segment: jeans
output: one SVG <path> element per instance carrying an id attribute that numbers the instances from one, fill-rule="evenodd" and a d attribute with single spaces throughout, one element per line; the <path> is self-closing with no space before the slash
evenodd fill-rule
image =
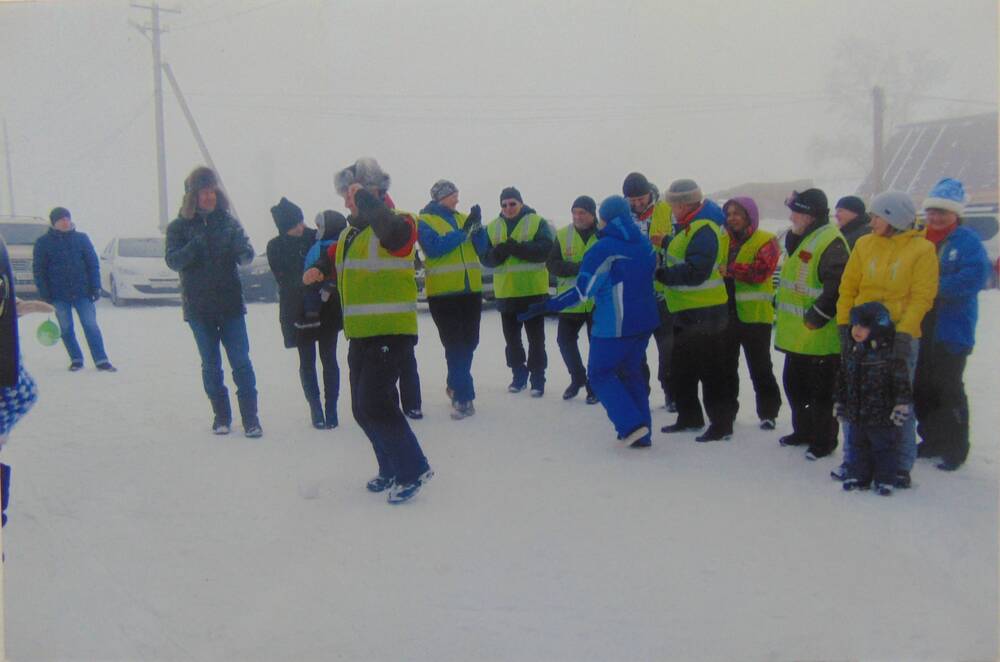
<path id="1" fill-rule="evenodd" d="M 237 315 L 219 320 L 204 319 L 189 319 L 188 323 L 192 330 L 202 362 L 202 375 L 204 389 L 210 400 L 228 398 L 228 392 L 224 383 L 220 347 L 220 343 L 225 349 L 237 390 L 237 397 L 242 402 L 257 398 L 255 376 L 249 355 L 249 342 L 244 315 Z"/>
<path id="2" fill-rule="evenodd" d="M 482 301 L 480 293 L 458 295 L 429 297 L 428 301 L 429 309 L 438 331 L 445 353 L 447 368 L 447 386 L 452 390 L 455 402 L 472 402 L 475 398 L 475 390 L 471 368 L 475 351 L 479 344 Z"/>
<path id="3" fill-rule="evenodd" d="M 72 363 L 82 365 L 83 361 L 83 354 L 75 336 L 72 311 L 75 309 L 79 318 L 95 365 L 101 365 L 109 362 L 104 348 L 102 335 L 97 323 L 95 304 L 89 298 L 81 297 L 71 301 L 53 301 L 56 315 L 62 334 L 62 339 Z"/>
<path id="4" fill-rule="evenodd" d="M 636 336 L 615 338 L 592 337 L 588 366 L 588 375 L 591 387 L 600 400 L 619 437 L 623 438 L 641 426 L 651 427 L 651 417 L 648 386 L 642 372 L 642 363 L 651 333 Z"/>

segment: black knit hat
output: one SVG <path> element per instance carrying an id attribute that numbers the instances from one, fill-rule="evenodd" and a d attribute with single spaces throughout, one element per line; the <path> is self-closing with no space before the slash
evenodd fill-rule
<path id="1" fill-rule="evenodd" d="M 828 200 L 826 195 L 821 189 L 811 188 L 801 192 L 793 191 L 792 195 L 786 200 L 786 206 L 793 211 L 809 215 L 815 218 L 820 218 L 827 217 L 829 213 Z"/>
<path id="2" fill-rule="evenodd" d="M 500 201 L 511 199 L 515 199 L 519 202 L 523 204 L 523 199 L 518 189 L 512 186 L 510 186 L 503 189 L 500 195 Z"/>
<path id="3" fill-rule="evenodd" d="M 577 208 L 582 209 L 587 212 L 596 217 L 596 203 L 594 199 L 589 196 L 581 195 L 572 203 L 571 209 L 575 209 Z"/>
<path id="4" fill-rule="evenodd" d="M 283 234 L 303 221 L 304 216 L 302 210 L 296 205 L 283 196 L 278 204 L 274 206 L 270 210 L 274 221 L 280 233 Z"/>
<path id="5" fill-rule="evenodd" d="M 850 325 L 857 325 L 869 328 L 873 337 L 887 337 L 895 331 L 888 309 L 881 303 L 875 301 L 864 303 L 850 310 Z"/>
<path id="6" fill-rule="evenodd" d="M 866 212 L 865 204 L 862 199 L 856 196 L 844 196 L 838 200 L 835 206 L 835 209 L 844 209 L 854 213 L 862 217 Z"/>
<path id="7" fill-rule="evenodd" d="M 53 224 L 63 218 L 72 218 L 69 210 L 63 207 L 57 207 L 52 209 L 49 215 L 50 223 Z"/>
<path id="8" fill-rule="evenodd" d="M 623 183 L 623 196 L 628 198 L 633 197 L 639 197 L 650 193 L 651 189 L 650 184 L 646 177 L 641 173 L 637 172 L 631 172 L 625 179 Z"/>

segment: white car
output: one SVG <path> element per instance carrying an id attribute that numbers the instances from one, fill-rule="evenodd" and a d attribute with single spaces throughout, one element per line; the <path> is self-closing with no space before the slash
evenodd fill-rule
<path id="1" fill-rule="evenodd" d="M 165 260 L 165 238 L 161 237 L 115 238 L 107 246 L 101 255 L 101 287 L 115 306 L 124 305 L 133 300 L 178 300 L 180 295 L 179 275 L 167 267 Z"/>

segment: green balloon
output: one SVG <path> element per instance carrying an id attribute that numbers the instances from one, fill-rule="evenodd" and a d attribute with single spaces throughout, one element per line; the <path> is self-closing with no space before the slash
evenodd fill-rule
<path id="1" fill-rule="evenodd" d="M 58 342 L 61 336 L 60 326 L 50 319 L 47 319 L 40 324 L 36 332 L 36 336 L 39 342 L 44 346 L 53 346 Z"/>

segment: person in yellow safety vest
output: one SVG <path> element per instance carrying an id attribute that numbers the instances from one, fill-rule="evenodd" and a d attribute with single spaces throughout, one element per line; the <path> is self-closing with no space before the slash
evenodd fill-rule
<path id="1" fill-rule="evenodd" d="M 674 321 L 674 342 L 671 364 L 673 394 L 676 400 L 678 417 L 675 423 L 661 428 L 664 434 L 696 430 L 704 426 L 704 416 L 698 394 L 698 385 L 702 384 L 709 427 L 695 440 L 701 442 L 731 439 L 736 411 L 735 399 L 726 390 L 724 381 L 723 354 L 724 333 L 728 319 L 726 290 L 721 272 L 728 254 L 728 236 L 721 227 L 724 221 L 721 208 L 710 200 L 705 199 L 697 183 L 689 179 L 679 179 L 671 183 L 665 195 L 672 208 L 675 224 L 673 233 L 662 239 L 663 264 L 655 273 L 656 280 L 666 286 L 665 299 Z"/>
<path id="2" fill-rule="evenodd" d="M 545 267 L 545 262 L 551 250 L 554 234 L 550 224 L 522 201 L 521 193 L 514 187 L 507 187 L 500 194 L 501 214 L 488 224 L 487 230 L 488 240 L 480 255 L 483 265 L 494 269 L 493 283 L 496 306 L 500 314 L 506 346 L 506 364 L 513 372 L 513 379 L 507 390 L 512 393 L 522 392 L 530 383 L 532 397 L 543 397 L 547 357 L 545 349 L 544 316 L 539 316 L 522 323 L 516 317 L 534 303 L 545 300 L 548 296 L 548 273 Z M 522 325 L 526 332 L 528 343 L 528 351 L 526 356 L 521 336 Z"/>
<path id="3" fill-rule="evenodd" d="M 780 249 L 775 235 L 759 228 L 759 213 L 754 199 L 747 197 L 736 197 L 726 202 L 723 209 L 726 214 L 726 230 L 729 236 L 729 248 L 725 280 L 728 296 L 729 321 L 725 337 L 725 374 L 731 399 L 736 400 L 738 410 L 740 350 L 745 355 L 755 393 L 756 412 L 762 430 L 774 430 L 781 403 L 780 390 L 774 375 L 771 357 L 771 336 L 774 317 L 774 290 L 772 278 L 780 256 Z"/>
<path id="4" fill-rule="evenodd" d="M 575 286 L 584 254 L 597 242 L 597 230 L 596 226 L 597 208 L 593 198 L 582 194 L 571 206 L 572 224 L 558 231 L 546 264 L 549 272 L 557 278 L 557 295 Z M 596 404 L 598 400 L 587 379 L 587 372 L 578 347 L 578 339 L 581 328 L 586 324 L 589 345 L 593 323 L 593 301 L 585 300 L 559 311 L 557 345 L 572 380 L 562 396 L 565 401 L 576 397 L 582 387 L 586 389 L 586 404 Z"/>
<path id="5" fill-rule="evenodd" d="M 378 473 L 366 486 L 370 492 L 389 491 L 388 503 L 401 503 L 413 498 L 433 473 L 400 407 L 396 384 L 403 369 L 412 359 L 417 337 L 416 297 L 413 254 L 417 236 L 416 221 L 412 215 L 390 209 L 386 202 L 390 179 L 373 158 L 363 158 L 334 175 L 334 185 L 350 211 L 349 226 L 338 239 L 334 266 L 325 252 L 303 276 L 303 283 L 308 284 L 322 281 L 335 266 L 342 309 L 345 335 L 349 340 L 348 360 L 353 416 L 371 442 L 378 465 Z"/>
<path id="6" fill-rule="evenodd" d="M 471 369 L 474 352 L 479 343 L 482 302 L 482 270 L 473 241 L 484 247 L 487 240 L 481 221 L 480 205 L 473 205 L 468 216 L 458 211 L 459 193 L 457 186 L 448 180 L 439 180 L 430 188 L 431 200 L 421 211 L 418 228 L 419 242 L 425 256 L 425 288 L 429 309 L 444 347 L 447 367 L 446 389 L 452 403 L 451 418 L 459 420 L 474 414 L 475 389 Z"/>
<path id="7" fill-rule="evenodd" d="M 847 243 L 836 226 L 830 223 L 828 201 L 824 191 L 812 188 L 801 192 L 793 192 L 786 202 L 790 210 L 791 227 L 785 238 L 785 252 L 788 256 L 783 265 L 775 299 L 776 307 L 775 348 L 785 354 L 783 377 L 784 390 L 792 415 L 792 433 L 778 439 L 782 446 L 808 445 L 806 458 L 812 460 L 829 455 L 837 448 L 838 425 L 833 412 L 836 377 L 840 362 L 840 341 L 835 320 L 840 281 L 849 256 Z"/>
<path id="8" fill-rule="evenodd" d="M 669 203 L 659 200 L 659 194 L 655 187 L 641 172 L 631 172 L 623 182 L 623 196 L 627 199 L 635 220 L 642 233 L 650 242 L 659 255 L 664 238 L 670 235 L 673 230 L 672 210 Z M 676 412 L 676 405 L 670 384 L 671 358 L 673 342 L 673 321 L 665 300 L 666 286 L 658 282 L 654 282 L 658 308 L 661 323 L 653 334 L 659 358 L 658 363 L 657 378 L 663 391 L 665 408 L 671 413 Z M 648 363 L 644 358 L 643 368 L 648 386 L 650 382 L 651 372 Z"/>

